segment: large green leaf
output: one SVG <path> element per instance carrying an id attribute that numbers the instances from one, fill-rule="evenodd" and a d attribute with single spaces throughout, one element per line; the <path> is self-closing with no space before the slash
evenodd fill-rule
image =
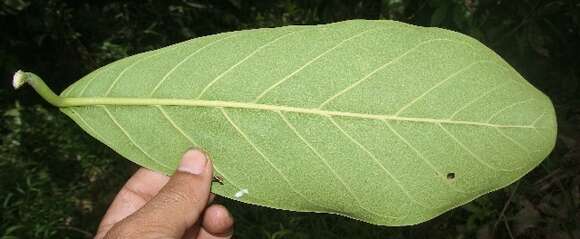
<path id="1" fill-rule="evenodd" d="M 371 21 L 357 20 L 317 26 L 293 26 L 232 32 L 203 37 L 157 50 L 135 55 L 105 66 L 86 76 L 56 96 L 32 73 L 18 73 L 15 77 L 16 86 L 27 81 L 48 100 L 59 107 L 87 132 L 119 153 L 139 165 L 169 174 L 175 169 L 182 152 L 193 146 L 204 148 L 213 157 L 216 174 L 223 177 L 223 185 L 215 184 L 212 189 L 217 194 L 247 203 L 297 211 L 334 213 L 380 225 L 407 225 L 422 222 L 489 192 L 510 184 L 539 164 L 554 147 L 556 130 L 554 109 L 549 99 L 531 85 L 497 55 L 476 40 L 454 32 L 435 28 L 424 28 L 391 21 Z"/>

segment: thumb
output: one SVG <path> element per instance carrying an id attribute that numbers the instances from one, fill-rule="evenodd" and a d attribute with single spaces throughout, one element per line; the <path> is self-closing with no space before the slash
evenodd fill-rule
<path id="1" fill-rule="evenodd" d="M 210 190 L 212 174 L 212 165 L 210 160 L 199 150 L 190 150 L 183 155 L 180 165 L 177 170 L 167 183 L 154 198 L 128 219 L 138 225 L 147 225 L 149 233 L 169 238 L 181 238 L 185 231 L 192 226 L 196 222 L 207 206 Z"/>

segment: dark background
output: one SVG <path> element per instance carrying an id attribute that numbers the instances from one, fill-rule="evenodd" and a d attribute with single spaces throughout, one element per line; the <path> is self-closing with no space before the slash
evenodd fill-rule
<path id="1" fill-rule="evenodd" d="M 473 36 L 500 54 L 531 83 L 549 96 L 555 105 L 558 117 L 559 130 L 556 148 L 540 166 L 511 186 L 487 195 L 425 223 L 407 227 L 380 227 L 332 215 L 287 212 L 236 203 L 225 199 L 217 199 L 230 208 L 236 220 L 236 234 L 238 238 L 528 238 L 580 239 L 580 126 L 580 0 L 524 0 L 520 1 L 496 0 L 260 0 L 172 0 L 168 1 L 24 0 L 0 0 L 0 136 L 0 239 L 17 238 L 90 238 L 112 197 L 137 167 L 86 134 L 69 119 L 37 96 L 29 87 L 15 92 L 11 87 L 11 75 L 20 68 L 37 73 L 57 92 L 98 67 L 123 57 L 196 37 L 227 31 L 294 24 L 317 24 L 357 18 L 374 19 L 393 19 L 423 26 L 436 26 L 454 30 Z"/>

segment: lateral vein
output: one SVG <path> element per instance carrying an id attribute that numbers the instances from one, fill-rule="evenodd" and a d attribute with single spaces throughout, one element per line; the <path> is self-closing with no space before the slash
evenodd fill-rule
<path id="1" fill-rule="evenodd" d="M 383 122 L 392 133 L 393 133 L 417 155 L 421 160 L 423 162 L 430 168 L 438 175 L 444 175 L 430 160 L 406 139 L 394 128 L 386 121 L 383 120 Z M 445 183 L 445 185 L 453 190 L 453 191 L 461 193 L 466 194 L 468 193 L 449 184 L 450 183 Z"/>
<path id="2" fill-rule="evenodd" d="M 171 167 L 170 167 L 158 160 L 157 160 L 144 150 L 130 135 L 118 122 L 114 116 L 112 114 L 107 108 L 106 106 L 102 106 L 108 116 L 113 122 L 121 131 L 134 146 L 146 156 L 154 162 L 163 167 L 171 171 Z"/>
<path id="3" fill-rule="evenodd" d="M 335 121 L 330 116 L 329 118 L 330 122 L 347 138 L 361 149 L 368 155 L 369 155 L 372 160 L 388 175 L 401 190 L 406 197 L 417 205 L 423 207 L 427 209 L 434 209 L 433 207 L 425 205 L 418 201 L 409 193 L 398 178 L 394 176 L 394 174 L 389 171 L 374 154 L 361 143 L 355 139 L 349 134 Z"/>
<path id="4" fill-rule="evenodd" d="M 381 215 L 374 212 L 362 206 L 360 198 L 355 194 L 353 190 L 336 171 L 328 162 L 318 151 L 315 147 L 310 144 L 298 131 L 292 123 L 280 112 L 278 113 L 280 117 L 294 133 L 304 144 L 306 146 L 311 150 L 330 171 L 335 179 L 336 178 L 347 191 L 350 197 L 354 200 L 356 204 L 360 209 L 365 211 L 376 216 L 388 218 L 393 218 L 397 219 L 398 217 L 387 215 Z"/>
<path id="5" fill-rule="evenodd" d="M 304 69 L 326 55 L 335 50 L 347 42 L 355 38 L 359 37 L 368 32 L 374 30 L 376 30 L 376 28 L 372 28 L 374 29 L 369 29 L 361 32 L 343 40 L 331 48 L 328 49 L 312 59 L 291 73 L 284 77 L 261 93 L 255 98 L 254 103 L 256 103 L 260 101 L 263 97 L 275 88 L 303 70 Z"/>
<path id="6" fill-rule="evenodd" d="M 167 113 L 163 108 L 162 106 L 157 106 L 158 109 L 161 113 L 181 135 L 189 141 L 192 145 L 197 147 L 201 147 L 201 145 L 197 143 L 194 139 L 185 133 L 177 124 Z M 219 175 L 223 176 L 224 180 L 230 182 L 234 188 L 238 189 L 236 190 L 241 190 L 241 187 L 237 186 L 237 183 L 233 182 L 231 178 L 232 177 L 227 176 L 223 171 L 219 169 L 219 168 L 214 161 L 213 165 L 214 169 Z M 270 202 L 269 201 L 263 199 L 261 200 Z"/>
<path id="7" fill-rule="evenodd" d="M 249 138 L 231 118 L 223 108 L 220 108 L 221 111 L 224 117 L 230 124 L 244 139 L 270 166 L 277 172 L 288 185 L 293 192 L 300 197 L 309 203 L 316 207 L 324 209 L 328 208 L 328 207 L 320 205 L 310 200 L 303 194 L 294 188 L 294 186 L 285 174 L 277 167 L 275 165 Z"/>
<path id="8" fill-rule="evenodd" d="M 444 127 L 441 124 L 437 125 L 445 132 L 447 136 L 451 138 L 458 145 L 465 151 L 468 153 L 481 164 L 485 166 L 494 171 L 511 172 L 513 172 L 519 170 L 519 168 L 513 169 L 508 169 L 508 170 L 495 167 L 481 159 L 479 156 L 472 151 L 466 146 L 454 135 L 450 132 Z"/>

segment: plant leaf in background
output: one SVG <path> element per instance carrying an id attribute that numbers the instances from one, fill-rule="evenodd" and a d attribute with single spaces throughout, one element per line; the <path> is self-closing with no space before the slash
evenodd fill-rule
<path id="1" fill-rule="evenodd" d="M 15 76 L 15 87 L 28 82 L 48 101 L 59 107 L 87 132 L 125 157 L 142 166 L 169 174 L 175 169 L 182 153 L 190 147 L 202 147 L 214 160 L 215 174 L 223 177 L 223 185 L 217 184 L 212 187 L 214 193 L 243 202 L 288 210 L 333 213 L 381 225 L 406 225 L 420 223 L 489 192 L 510 184 L 539 164 L 554 147 L 556 132 L 555 114 L 550 100 L 532 86 L 491 50 L 475 40 L 455 32 L 434 28 L 424 28 L 391 21 L 356 20 L 318 26 L 293 26 L 232 32 L 203 37 L 125 58 L 94 71 L 69 87 L 59 96 L 54 95 L 35 74 L 18 72 Z"/>

